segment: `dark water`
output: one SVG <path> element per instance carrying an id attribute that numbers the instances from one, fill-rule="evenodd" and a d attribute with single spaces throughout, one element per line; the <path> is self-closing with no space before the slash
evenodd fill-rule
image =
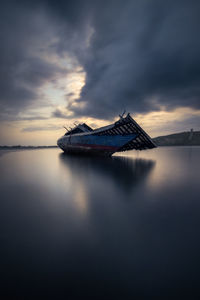
<path id="1" fill-rule="evenodd" d="M 7 153 L 0 156 L 0 219 L 1 223 L 0 230 L 1 261 L 0 270 L 2 276 L 0 293 L 4 293 L 3 299 L 144 299 L 181 299 L 185 296 L 189 299 L 197 299 L 200 294 L 200 153 L 200 147 L 166 147 L 139 153 L 131 151 L 128 156 L 115 157 L 111 159 L 65 156 L 57 149 L 34 150 Z"/>

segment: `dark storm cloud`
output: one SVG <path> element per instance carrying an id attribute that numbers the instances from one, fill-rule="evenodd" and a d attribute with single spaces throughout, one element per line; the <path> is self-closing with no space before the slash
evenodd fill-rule
<path id="1" fill-rule="evenodd" d="M 83 108 L 74 108 L 75 113 L 97 117 L 112 117 L 125 108 L 133 112 L 146 112 L 160 109 L 160 105 L 164 105 L 168 110 L 182 106 L 187 106 L 200 109 L 200 42 L 199 38 L 200 22 L 200 1 L 149 1 L 137 0 L 135 1 L 113 1 L 101 2 L 93 12 L 92 25 L 94 29 L 87 55 L 82 61 L 87 76 L 79 101 L 86 104 Z"/>
<path id="2" fill-rule="evenodd" d="M 158 0 L 104 0 L 66 1 L 40 0 L 28 1 L 12 1 L 5 5 L 1 4 L 0 22 L 1 34 L 0 63 L 1 67 L 0 78 L 0 108 L 10 112 L 20 111 L 38 98 L 37 88 L 55 78 L 56 74 L 64 72 L 59 67 L 46 61 L 43 55 L 45 51 L 56 54 L 63 58 L 66 53 L 76 57 L 86 74 L 86 82 L 79 99 L 80 106 L 67 106 L 77 116 L 91 116 L 101 118 L 110 118 L 121 112 L 125 108 L 131 112 L 148 112 L 154 110 L 159 110 L 161 105 L 168 110 L 184 106 L 200 109 L 200 42 L 199 37 L 200 21 L 200 2 L 196 0 L 189 1 L 185 0 L 162 1 Z M 49 36 L 57 37 L 55 42 L 48 44 Z M 60 112 L 54 111 L 53 117 L 61 117 Z M 35 49 L 40 49 L 41 53 L 35 53 Z"/>

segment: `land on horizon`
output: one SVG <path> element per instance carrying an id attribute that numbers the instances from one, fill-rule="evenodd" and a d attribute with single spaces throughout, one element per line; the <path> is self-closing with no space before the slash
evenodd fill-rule
<path id="1" fill-rule="evenodd" d="M 158 146 L 199 146 L 200 144 L 200 131 L 195 131 L 191 130 L 191 131 L 176 133 L 168 135 L 156 137 L 157 138 L 153 138 L 153 140 L 156 144 Z"/>

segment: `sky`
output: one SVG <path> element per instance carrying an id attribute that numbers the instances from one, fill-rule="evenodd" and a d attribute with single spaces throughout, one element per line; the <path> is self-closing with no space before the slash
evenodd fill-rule
<path id="1" fill-rule="evenodd" d="M 131 113 L 132 117 L 153 137 L 178 132 L 187 131 L 191 129 L 200 130 L 200 0 L 100 0 L 36 0 L 32 1 L 26 0 L 2 0 L 0 6 L 0 145 L 55 145 L 58 138 L 66 132 L 63 126 L 72 127 L 75 121 L 86 123 L 94 128 L 108 124 L 116 120 L 124 110 Z"/>

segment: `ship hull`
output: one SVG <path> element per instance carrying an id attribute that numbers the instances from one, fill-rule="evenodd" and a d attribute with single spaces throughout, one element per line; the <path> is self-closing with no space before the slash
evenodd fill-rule
<path id="1" fill-rule="evenodd" d="M 90 135 L 85 134 L 87 135 L 65 136 L 58 140 L 58 145 L 63 151 L 67 153 L 82 154 L 101 155 L 106 156 L 110 156 L 114 153 L 119 150 L 120 146 L 121 147 L 128 142 L 134 139 L 138 135 L 134 134 L 124 135 L 118 135 L 112 136 L 89 134 Z"/>

